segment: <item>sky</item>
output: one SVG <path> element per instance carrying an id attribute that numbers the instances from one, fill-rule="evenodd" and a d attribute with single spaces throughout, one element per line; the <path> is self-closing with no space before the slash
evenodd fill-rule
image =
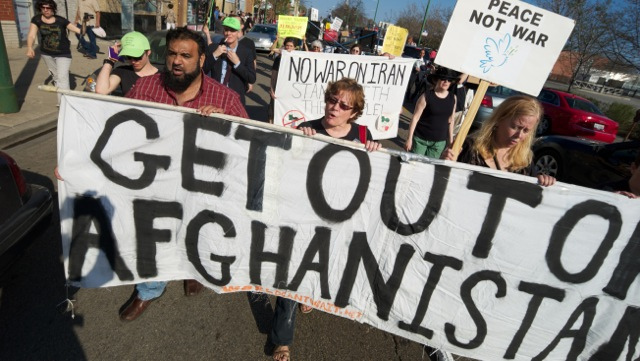
<path id="1" fill-rule="evenodd" d="M 404 9 L 407 6 L 414 3 L 420 8 L 424 9 L 427 3 L 427 0 L 363 0 L 365 7 L 365 12 L 368 17 L 373 18 L 375 14 L 377 1 L 379 1 L 378 9 L 376 17 L 376 22 L 382 21 L 393 22 L 396 18 Z M 338 4 L 342 4 L 343 0 L 306 0 L 307 7 L 313 7 L 319 9 L 320 17 L 326 17 L 331 9 Z M 452 8 L 455 6 L 456 0 L 431 0 L 430 8 L 437 6 L 445 8 Z"/>

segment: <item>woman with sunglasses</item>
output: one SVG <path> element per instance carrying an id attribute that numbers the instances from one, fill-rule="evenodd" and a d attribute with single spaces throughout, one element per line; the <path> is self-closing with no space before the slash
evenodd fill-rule
<path id="1" fill-rule="evenodd" d="M 123 36 L 120 43 L 121 49 L 116 45 L 110 47 L 109 58 L 105 59 L 102 67 L 96 81 L 96 93 L 103 94 L 110 94 L 120 85 L 123 94 L 126 95 L 139 78 L 152 75 L 157 73 L 158 69 L 150 63 L 149 57 L 151 53 L 149 41 L 144 34 L 135 31 L 131 31 Z M 125 60 L 129 64 L 115 67 L 115 63 L 119 60 Z"/>
<path id="2" fill-rule="evenodd" d="M 46 64 L 56 86 L 61 89 L 70 90 L 69 72 L 71 61 L 70 43 L 68 38 L 67 29 L 79 35 L 82 31 L 66 19 L 56 15 L 57 5 L 54 0 L 40 0 L 37 7 L 41 13 L 32 18 L 27 38 L 27 57 L 32 59 L 36 56 L 33 47 L 37 35 L 40 35 L 39 46 L 42 58 Z M 61 95 L 58 93 L 58 106 L 60 101 Z"/>
<path id="3" fill-rule="evenodd" d="M 453 142 L 454 117 L 456 105 L 455 93 L 449 91 L 450 87 L 458 80 L 458 72 L 441 67 L 427 77 L 427 81 L 433 86 L 419 96 L 409 128 L 409 133 L 405 145 L 405 150 L 432 158 L 439 158 L 445 148 Z"/>
<path id="4" fill-rule="evenodd" d="M 335 138 L 359 142 L 365 145 L 366 151 L 374 151 L 380 149 L 380 143 L 372 140 L 371 134 L 367 128 L 353 123 L 362 115 L 365 104 L 364 90 L 354 79 L 344 78 L 337 81 L 329 83 L 325 92 L 325 116 L 319 119 L 301 123 L 298 127 L 305 135 L 310 136 L 321 134 Z M 285 298 L 277 297 L 275 310 L 272 323 L 271 340 L 275 347 L 273 353 L 273 361 L 290 361 L 290 345 L 292 344 L 295 327 L 296 309 L 297 302 Z M 312 307 L 301 303 L 298 307 L 302 313 L 311 313 Z"/>

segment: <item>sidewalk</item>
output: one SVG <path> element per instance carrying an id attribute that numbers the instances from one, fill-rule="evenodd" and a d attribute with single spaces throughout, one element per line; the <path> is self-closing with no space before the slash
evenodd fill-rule
<path id="1" fill-rule="evenodd" d="M 57 100 L 57 94 L 38 90 L 38 85 L 51 84 L 51 79 L 47 68 L 43 60 L 41 60 L 39 51 L 36 47 L 36 56 L 33 60 L 26 57 L 26 47 L 21 48 L 8 48 L 7 53 L 18 101 L 20 112 L 9 114 L 0 113 L 0 149 L 4 149 L 56 128 L 58 115 Z M 102 66 L 102 61 L 105 57 L 105 52 L 112 41 L 97 39 L 97 44 L 100 48 L 97 60 L 91 60 L 84 57 L 76 50 L 77 40 L 72 33 L 70 37 L 72 53 L 72 61 L 70 73 L 71 90 L 83 91 L 85 84 L 85 78 Z"/>

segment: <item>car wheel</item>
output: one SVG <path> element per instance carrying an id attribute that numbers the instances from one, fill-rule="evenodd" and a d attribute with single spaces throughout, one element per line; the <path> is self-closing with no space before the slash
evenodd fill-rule
<path id="1" fill-rule="evenodd" d="M 549 175 L 555 177 L 556 179 L 560 179 L 562 175 L 562 161 L 559 154 L 555 151 L 551 150 L 544 150 L 536 154 L 534 163 L 536 175 L 541 173 Z"/>
<path id="2" fill-rule="evenodd" d="M 551 129 L 551 122 L 549 118 L 547 117 L 543 117 L 539 124 L 537 128 L 536 135 L 539 136 L 545 135 L 549 133 Z"/>

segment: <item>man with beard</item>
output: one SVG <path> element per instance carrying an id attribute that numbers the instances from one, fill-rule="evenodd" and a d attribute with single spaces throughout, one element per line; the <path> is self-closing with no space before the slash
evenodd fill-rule
<path id="1" fill-rule="evenodd" d="M 96 93 L 103 94 L 110 94 L 120 85 L 123 94 L 126 95 L 139 78 L 152 75 L 159 70 L 150 63 L 149 58 L 151 53 L 149 41 L 144 34 L 133 31 L 124 35 L 121 40 L 121 50 L 114 45 L 109 57 L 104 60 L 102 69 L 98 75 L 96 82 Z M 124 57 L 129 64 L 115 68 L 115 62 Z"/>
<path id="2" fill-rule="evenodd" d="M 212 113 L 222 113 L 247 118 L 249 118 L 238 96 L 235 92 L 204 75 L 201 68 L 204 62 L 204 55 L 205 47 L 204 40 L 196 33 L 185 28 L 178 28 L 167 31 L 166 40 L 167 47 L 166 64 L 166 70 L 144 78 L 140 78 L 126 97 L 130 98 L 198 109 L 201 114 L 206 116 Z M 136 291 L 129 301 L 124 305 L 119 317 L 123 321 L 133 321 L 142 314 L 152 301 L 161 296 L 168 282 L 144 282 L 136 285 Z M 184 287 L 185 295 L 190 296 L 198 294 L 203 286 L 194 280 L 186 280 Z"/>
<path id="3" fill-rule="evenodd" d="M 242 104 L 245 104 L 245 94 L 249 84 L 256 83 L 255 54 L 238 40 L 241 35 L 241 24 L 238 18 L 229 16 L 223 21 L 224 33 L 224 37 L 223 42 L 210 44 L 207 49 L 204 70 L 205 74 L 209 75 L 214 79 L 238 93 L 240 97 Z"/>

